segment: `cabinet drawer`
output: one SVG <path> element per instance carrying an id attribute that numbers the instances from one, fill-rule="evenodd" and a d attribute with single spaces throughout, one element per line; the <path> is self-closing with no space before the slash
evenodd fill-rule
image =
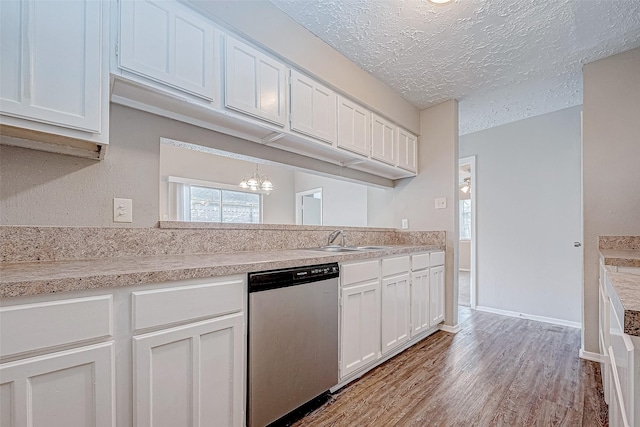
<path id="1" fill-rule="evenodd" d="M 445 261 L 445 252 L 441 251 L 442 252 L 434 252 L 430 253 L 430 266 L 435 266 L 444 265 Z"/>
<path id="2" fill-rule="evenodd" d="M 371 261 L 347 264 L 341 265 L 342 287 L 368 280 L 373 280 L 379 278 L 380 267 L 379 260 Z"/>
<path id="3" fill-rule="evenodd" d="M 111 295 L 103 295 L 94 297 L 69 299 L 40 303 L 9 306 L 0 308 L 0 334 L 2 338 L 0 356 L 4 358 L 24 353 L 63 346 L 103 338 L 111 337 L 113 333 L 113 304 Z"/>
<path id="4" fill-rule="evenodd" d="M 385 259 L 382 260 L 382 276 L 384 277 L 408 272 L 410 268 L 409 256 L 403 256 L 401 257 L 397 257 Z"/>
<path id="5" fill-rule="evenodd" d="M 430 265 L 430 255 L 429 253 L 426 253 L 422 254 L 412 255 L 411 258 L 412 263 L 411 268 L 414 271 L 424 269 L 429 267 Z"/>
<path id="6" fill-rule="evenodd" d="M 217 316 L 243 310 L 244 281 L 240 279 L 199 285 L 177 287 L 146 291 L 132 292 L 133 322 L 134 331 L 161 326 L 185 322 L 203 318 Z"/>

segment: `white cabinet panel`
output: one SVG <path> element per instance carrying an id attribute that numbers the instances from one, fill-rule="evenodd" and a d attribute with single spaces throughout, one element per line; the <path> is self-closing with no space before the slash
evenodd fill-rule
<path id="1" fill-rule="evenodd" d="M 133 331 L 149 328 L 189 321 L 193 321 L 208 317 L 223 315 L 242 310 L 243 306 L 244 284 L 243 280 L 232 280 L 200 285 L 188 286 L 133 292 L 132 296 L 133 318 Z"/>
<path id="2" fill-rule="evenodd" d="M 98 1 L 49 1 L 24 0 L 0 2 L 2 68 L 0 79 L 0 110 L 2 114 L 99 134 L 102 129 L 102 103 L 103 65 L 103 47 L 102 43 L 103 19 L 102 3 Z"/>
<path id="3" fill-rule="evenodd" d="M 399 346 L 410 338 L 410 296 L 409 273 L 382 279 L 381 306 L 381 325 L 382 353 L 384 354 Z"/>
<path id="4" fill-rule="evenodd" d="M 409 272 L 410 268 L 410 260 L 409 256 L 401 256 L 399 257 L 392 257 L 383 259 L 382 262 L 381 272 L 383 277 L 401 274 Z"/>
<path id="5" fill-rule="evenodd" d="M 371 261 L 357 262 L 341 265 L 340 279 L 343 287 L 365 281 L 373 280 L 379 278 L 380 272 L 380 260 L 375 260 Z"/>
<path id="6" fill-rule="evenodd" d="M 437 266 L 444 265 L 445 259 L 445 252 L 441 251 L 439 252 L 433 252 L 429 254 L 430 260 L 430 266 Z"/>
<path id="7" fill-rule="evenodd" d="M 1 426 L 6 427 L 32 426 L 37 427 L 57 427 L 80 426 L 113 427 L 115 423 L 113 417 L 115 409 L 114 401 L 113 342 L 100 344 L 23 360 L 0 365 L 0 396 L 2 413 L 0 416 Z"/>
<path id="8" fill-rule="evenodd" d="M 341 340 L 340 377 L 342 378 L 356 371 L 360 368 L 377 359 L 380 354 L 380 282 L 377 280 L 346 288 L 341 290 Z"/>
<path id="9" fill-rule="evenodd" d="M 430 287 L 429 285 L 430 273 L 428 269 L 424 269 L 424 270 L 412 272 L 411 279 L 411 322 L 412 326 L 411 331 L 411 336 L 417 335 L 430 327 L 430 318 L 429 314 L 430 304 Z"/>
<path id="10" fill-rule="evenodd" d="M 430 319 L 430 325 L 431 327 L 436 325 L 444 320 L 445 285 L 444 274 L 444 266 L 430 268 L 430 276 L 429 280 L 430 292 L 430 307 L 429 311 Z"/>
<path id="11" fill-rule="evenodd" d="M 302 133 L 332 144 L 336 141 L 336 96 L 334 92 L 310 78 L 303 75 L 291 69 L 291 129 L 298 132 Z"/>
<path id="12" fill-rule="evenodd" d="M 123 69 L 180 89 L 208 100 L 214 100 L 214 27 L 205 19 L 174 2 L 142 0 L 124 0 L 120 6 L 120 42 L 119 65 Z"/>
<path id="13" fill-rule="evenodd" d="M 337 147 L 367 156 L 370 151 L 370 121 L 371 115 L 370 111 L 359 105 L 345 98 L 337 96 Z"/>
<path id="14" fill-rule="evenodd" d="M 111 294 L 92 297 L 67 299 L 31 304 L 22 304 L 0 308 L 0 334 L 2 341 L 0 348 L 0 356 L 6 357 L 29 352 L 103 338 L 111 337 L 113 333 L 113 304 Z"/>
<path id="15" fill-rule="evenodd" d="M 134 395 L 135 425 L 140 427 L 207 426 L 240 426 L 244 425 L 243 412 L 244 393 L 245 337 L 243 331 L 243 313 L 236 314 L 134 337 Z"/>
<path id="16" fill-rule="evenodd" d="M 226 36 L 226 75 L 225 84 L 226 90 L 225 103 L 227 107 L 282 126 L 286 124 L 286 75 L 287 69 L 284 64 L 266 55 L 254 48 L 231 37 Z"/>
<path id="17" fill-rule="evenodd" d="M 396 126 L 390 122 L 372 113 L 371 122 L 371 158 L 393 165 L 396 165 L 396 140 Z"/>
<path id="18" fill-rule="evenodd" d="M 404 129 L 397 127 L 397 166 L 403 169 L 413 172 L 417 172 L 417 137 Z"/>

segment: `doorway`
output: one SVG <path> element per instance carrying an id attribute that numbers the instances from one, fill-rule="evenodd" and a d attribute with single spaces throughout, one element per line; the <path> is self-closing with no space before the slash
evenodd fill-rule
<path id="1" fill-rule="evenodd" d="M 322 188 L 318 188 L 309 190 L 296 193 L 296 225 L 322 225 L 323 221 L 322 214 L 323 213 L 322 206 Z"/>
<path id="2" fill-rule="evenodd" d="M 476 280 L 477 276 L 476 261 L 476 215 L 477 195 L 476 188 L 477 186 L 475 164 L 475 156 L 472 156 L 459 159 L 459 225 L 460 233 L 458 239 L 459 267 L 458 278 L 458 305 L 469 307 L 472 309 L 476 309 Z"/>

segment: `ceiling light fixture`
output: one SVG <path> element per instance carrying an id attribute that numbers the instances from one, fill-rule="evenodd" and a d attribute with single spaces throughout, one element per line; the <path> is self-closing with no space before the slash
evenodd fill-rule
<path id="1" fill-rule="evenodd" d="M 239 186 L 244 189 L 249 189 L 252 191 L 257 191 L 261 190 L 265 192 L 268 196 L 275 186 L 271 182 L 266 175 L 261 175 L 258 170 L 258 166 L 256 163 L 256 171 L 251 174 L 248 178 L 246 177 L 240 182 Z"/>
<path id="2" fill-rule="evenodd" d="M 445 4 L 450 2 L 453 0 L 429 0 L 431 3 L 436 4 Z"/>
<path id="3" fill-rule="evenodd" d="M 470 182 L 470 178 L 464 178 L 464 183 L 460 188 L 461 191 L 465 193 L 468 193 L 470 189 L 471 184 Z"/>

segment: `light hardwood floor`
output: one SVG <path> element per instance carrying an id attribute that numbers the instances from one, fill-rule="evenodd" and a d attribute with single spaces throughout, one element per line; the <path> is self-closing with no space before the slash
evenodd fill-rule
<path id="1" fill-rule="evenodd" d="M 607 426 L 607 408 L 603 398 L 599 364 L 579 359 L 580 331 L 576 329 L 473 311 L 460 306 L 463 329 L 455 335 L 439 331 L 339 391 L 324 405 L 293 425 L 298 426 L 353 426 Z"/>

